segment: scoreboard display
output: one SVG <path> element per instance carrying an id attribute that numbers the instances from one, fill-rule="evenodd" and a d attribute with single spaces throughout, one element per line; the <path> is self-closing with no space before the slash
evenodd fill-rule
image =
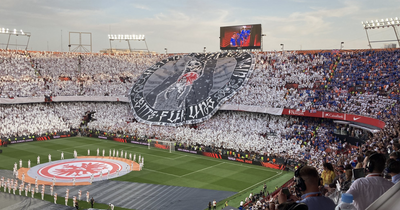
<path id="1" fill-rule="evenodd" d="M 253 25 L 248 25 L 228 26 L 220 27 L 220 49 L 223 50 L 247 49 L 261 49 L 261 34 L 262 36 L 261 24 L 255 24 Z"/>

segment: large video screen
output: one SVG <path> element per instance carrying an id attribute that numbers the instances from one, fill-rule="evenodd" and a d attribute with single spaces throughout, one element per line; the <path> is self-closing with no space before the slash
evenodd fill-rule
<path id="1" fill-rule="evenodd" d="M 220 49 L 223 50 L 247 49 L 261 49 L 261 24 L 256 24 L 254 25 L 248 25 L 230 26 L 220 27 Z"/>

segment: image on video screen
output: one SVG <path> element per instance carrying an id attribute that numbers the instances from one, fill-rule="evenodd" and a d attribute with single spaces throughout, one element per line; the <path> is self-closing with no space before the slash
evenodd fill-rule
<path id="1" fill-rule="evenodd" d="M 257 24 L 255 25 L 250 25 L 230 26 L 220 27 L 220 49 L 223 50 L 246 49 L 261 49 L 261 24 Z"/>

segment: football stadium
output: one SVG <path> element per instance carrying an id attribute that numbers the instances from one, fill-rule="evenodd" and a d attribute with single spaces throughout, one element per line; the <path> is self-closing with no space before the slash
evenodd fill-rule
<path id="1" fill-rule="evenodd" d="M 0 210 L 24 209 L 65 210 L 71 209 L 198 210 L 264 210 L 399 209 L 400 179 L 400 104 L 400 41 L 398 31 L 400 21 L 397 17 L 364 21 L 358 27 L 364 34 L 364 47 L 347 48 L 343 41 L 336 47 L 325 48 L 330 38 L 323 39 L 322 49 L 286 49 L 285 44 L 274 43 L 279 49 L 266 49 L 264 36 L 270 36 L 271 28 L 262 20 L 254 16 L 253 25 L 240 21 L 222 21 L 219 27 L 209 21 L 207 28 L 219 34 L 219 45 L 191 52 L 191 46 L 187 45 L 184 35 L 181 40 L 171 39 L 171 43 L 186 43 L 173 53 L 150 39 L 161 36 L 167 29 L 152 24 L 159 36 L 148 36 L 133 30 L 124 34 L 111 32 L 105 35 L 92 26 L 93 31 L 69 29 L 67 33 L 61 30 L 61 50 L 52 50 L 36 47 L 41 37 L 35 38 L 35 28 L 45 27 L 39 24 L 25 30 L 11 28 L 20 21 L 5 21 L 0 29 Z M 133 3 L 132 9 L 151 11 L 153 2 L 146 6 Z M 86 2 L 81 6 L 90 12 L 103 7 Z M 39 8 L 68 8 L 69 5 L 43 5 Z M 379 30 L 391 33 L 392 39 L 388 40 Z M 195 38 L 200 31 L 185 31 Z M 6 3 L 4 8 L 14 8 L 11 3 Z M 68 33 L 68 45 L 63 37 Z M 95 51 L 100 46 L 107 48 Z M 242 10 L 253 9 L 247 6 Z"/>

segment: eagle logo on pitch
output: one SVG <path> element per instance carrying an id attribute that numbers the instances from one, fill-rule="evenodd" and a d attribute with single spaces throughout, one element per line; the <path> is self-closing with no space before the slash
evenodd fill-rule
<path id="1" fill-rule="evenodd" d="M 106 164 L 98 163 L 83 163 L 81 164 L 67 164 L 63 165 L 61 169 L 55 169 L 53 173 L 57 175 L 64 176 L 73 176 L 73 175 L 77 176 L 81 176 L 99 173 L 104 170 L 108 168 Z"/>

